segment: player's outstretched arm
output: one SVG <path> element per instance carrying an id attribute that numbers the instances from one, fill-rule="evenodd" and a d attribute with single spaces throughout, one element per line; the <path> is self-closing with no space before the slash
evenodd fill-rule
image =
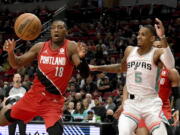
<path id="1" fill-rule="evenodd" d="M 91 71 L 99 71 L 113 73 L 121 73 L 126 71 L 127 69 L 127 67 L 126 60 L 132 48 L 132 46 L 128 46 L 125 51 L 124 53 L 124 57 L 122 58 L 121 63 L 116 64 L 104 65 L 98 65 L 100 66 L 93 65 L 89 65 Z"/>
<path id="2" fill-rule="evenodd" d="M 13 39 L 11 40 L 9 39 L 5 41 L 3 48 L 4 51 L 7 51 L 8 55 L 8 59 L 9 63 L 12 67 L 18 69 L 16 68 L 20 68 L 30 63 L 37 57 L 38 53 L 42 46 L 42 43 L 38 43 L 33 46 L 32 47 L 29 51 L 20 56 L 18 56 L 14 53 L 14 49 L 16 45 L 16 41 Z"/>
<path id="3" fill-rule="evenodd" d="M 160 49 L 161 51 L 160 50 L 159 54 L 160 52 L 159 57 L 161 61 L 167 69 L 171 69 L 174 68 L 175 64 L 175 61 L 172 53 L 170 49 L 167 41 L 165 35 L 165 31 L 162 21 L 157 18 L 156 19 L 157 24 L 155 24 L 156 33 L 157 35 L 160 39 L 162 45 L 162 49 Z"/>

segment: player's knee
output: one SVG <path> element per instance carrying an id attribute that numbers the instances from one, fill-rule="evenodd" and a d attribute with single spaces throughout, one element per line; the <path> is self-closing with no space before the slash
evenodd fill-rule
<path id="1" fill-rule="evenodd" d="M 49 135 L 62 135 L 63 133 L 63 128 L 62 121 L 60 120 L 56 122 L 53 126 L 48 128 L 47 131 Z"/>

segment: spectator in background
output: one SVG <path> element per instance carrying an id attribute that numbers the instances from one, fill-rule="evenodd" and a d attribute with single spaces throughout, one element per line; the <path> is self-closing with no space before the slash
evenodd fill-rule
<path id="1" fill-rule="evenodd" d="M 94 100 L 92 99 L 92 95 L 89 93 L 87 93 L 85 98 L 86 98 L 89 104 L 89 107 L 90 109 L 95 106 Z"/>
<path id="2" fill-rule="evenodd" d="M 91 93 L 95 91 L 97 87 L 96 85 L 93 81 L 93 77 L 91 76 L 89 76 L 85 81 L 83 87 L 82 86 L 83 90 L 85 90 L 87 93 Z"/>
<path id="3" fill-rule="evenodd" d="M 74 102 L 69 102 L 67 106 L 67 111 L 69 111 L 71 115 L 73 114 L 75 110 L 74 109 Z"/>
<path id="4" fill-rule="evenodd" d="M 87 116 L 89 110 L 90 110 L 92 109 L 88 107 L 90 107 L 89 104 L 88 100 L 87 99 L 83 99 L 82 103 L 83 105 L 85 117 Z"/>
<path id="5" fill-rule="evenodd" d="M 86 113 L 88 114 L 86 118 L 85 117 L 85 121 L 92 123 L 95 123 L 96 121 L 96 117 L 93 110 L 90 110 Z"/>
<path id="6" fill-rule="evenodd" d="M 91 110 L 94 110 L 95 114 L 96 115 L 101 117 L 101 121 L 103 121 L 105 117 L 106 113 L 106 111 L 105 107 L 101 105 L 100 101 L 97 99 L 93 100 L 95 101 L 95 106 L 91 108 L 93 109 Z"/>
<path id="7" fill-rule="evenodd" d="M 113 101 L 112 97 L 108 97 L 107 102 L 107 104 L 105 106 L 106 110 L 109 110 L 110 109 L 114 111 L 116 107 L 115 103 L 113 103 Z"/>
<path id="8" fill-rule="evenodd" d="M 109 79 L 104 73 L 100 73 L 99 75 L 98 73 L 97 87 L 99 93 L 102 97 L 105 101 L 104 97 L 105 99 L 105 93 L 110 92 L 112 91 Z"/>
<path id="9" fill-rule="evenodd" d="M 22 82 L 21 75 L 18 73 L 16 73 L 15 75 L 14 73 L 12 86 L 6 87 L 4 90 L 5 96 L 6 98 L 17 95 L 19 99 L 24 96 L 25 92 L 26 94 L 27 89 L 23 86 L 22 85 L 21 80 Z M 22 120 L 21 122 L 20 120 L 8 126 L 9 135 L 15 135 L 16 127 L 18 124 L 19 128 L 20 135 L 26 135 L 26 125 Z"/>
<path id="10" fill-rule="evenodd" d="M 75 104 L 75 106 L 78 102 L 82 102 L 82 98 L 81 93 L 77 92 L 79 93 L 75 93 L 75 96 L 73 101 Z"/>
<path id="11" fill-rule="evenodd" d="M 73 114 L 72 115 L 74 119 L 74 121 L 78 122 L 82 122 L 84 120 L 85 116 L 83 112 L 84 112 L 84 110 L 83 106 L 81 102 L 77 102 L 75 110 Z"/>
<path id="12" fill-rule="evenodd" d="M 114 111 L 110 109 L 109 108 L 106 112 L 106 116 L 104 122 L 110 122 L 110 123 L 114 121 L 114 116 L 113 118 Z"/>
<path id="13" fill-rule="evenodd" d="M 63 111 L 63 121 L 68 121 L 68 122 L 73 120 L 72 113 L 73 115 L 74 109 L 74 102 L 65 102 L 64 108 Z"/>

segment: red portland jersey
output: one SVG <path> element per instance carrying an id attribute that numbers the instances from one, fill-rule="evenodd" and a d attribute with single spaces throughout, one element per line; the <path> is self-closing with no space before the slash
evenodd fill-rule
<path id="1" fill-rule="evenodd" d="M 162 100 L 163 104 L 163 107 L 162 108 L 165 115 L 169 120 L 171 117 L 171 113 L 170 98 L 169 100 L 171 93 L 171 82 L 168 78 L 168 75 L 169 71 L 167 69 L 163 68 L 160 75 L 159 86 L 159 96 Z"/>
<path id="2" fill-rule="evenodd" d="M 68 83 L 71 78 L 74 66 L 69 59 L 67 53 L 67 49 L 69 40 L 65 40 L 64 45 L 63 45 L 59 48 L 55 50 L 52 50 L 51 47 L 51 41 L 49 41 L 45 42 L 39 54 L 38 59 L 38 67 L 39 69 L 43 74 L 57 89 L 61 94 L 64 94 L 67 87 Z M 37 76 L 36 77 L 34 81 L 34 86 L 40 86 L 44 87 L 44 86 L 39 80 Z"/>

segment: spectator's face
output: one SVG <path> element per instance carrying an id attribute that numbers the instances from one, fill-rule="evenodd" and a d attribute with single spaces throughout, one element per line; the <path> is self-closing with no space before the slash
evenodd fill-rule
<path id="1" fill-rule="evenodd" d="M 153 41 L 154 41 L 154 37 L 148 28 L 142 27 L 141 27 L 138 33 L 137 39 L 137 43 L 139 47 L 144 47 L 142 48 L 152 45 Z"/>
<path id="2" fill-rule="evenodd" d="M 83 102 L 84 107 L 88 107 L 89 105 L 88 101 L 86 100 L 88 99 L 84 99 Z"/>
<path id="3" fill-rule="evenodd" d="M 91 101 L 91 96 L 92 95 L 88 94 L 87 93 L 86 98 L 88 101 Z"/>
<path id="4" fill-rule="evenodd" d="M 76 109 L 79 110 L 81 109 L 81 103 L 78 102 L 76 105 Z"/>
<path id="5" fill-rule="evenodd" d="M 62 42 L 67 34 L 66 24 L 62 21 L 54 21 L 51 26 L 51 34 L 52 40 L 55 44 L 56 43 Z"/>
<path id="6" fill-rule="evenodd" d="M 21 83 L 21 75 L 19 74 L 15 74 L 13 78 L 13 82 L 16 83 Z"/>
<path id="7" fill-rule="evenodd" d="M 86 94 L 84 90 L 81 90 L 80 92 L 82 97 L 86 96 L 84 95 Z"/>
<path id="8" fill-rule="evenodd" d="M 70 109 L 74 109 L 74 103 L 73 102 L 69 102 L 68 107 Z"/>
<path id="9" fill-rule="evenodd" d="M 113 98 L 109 97 L 108 96 L 107 103 L 111 104 L 112 103 L 112 99 Z"/>
<path id="10" fill-rule="evenodd" d="M 94 113 L 93 112 L 89 112 L 88 115 L 88 120 L 92 120 L 93 119 Z"/>
<path id="11" fill-rule="evenodd" d="M 80 93 L 76 93 L 75 98 L 76 99 L 78 100 L 81 99 L 81 94 Z"/>
<path id="12" fill-rule="evenodd" d="M 105 74 L 103 73 L 101 73 L 99 74 L 98 75 L 99 78 L 104 78 L 105 76 Z"/>
<path id="13" fill-rule="evenodd" d="M 97 99 L 94 100 L 96 106 L 100 104 L 100 101 Z"/>

